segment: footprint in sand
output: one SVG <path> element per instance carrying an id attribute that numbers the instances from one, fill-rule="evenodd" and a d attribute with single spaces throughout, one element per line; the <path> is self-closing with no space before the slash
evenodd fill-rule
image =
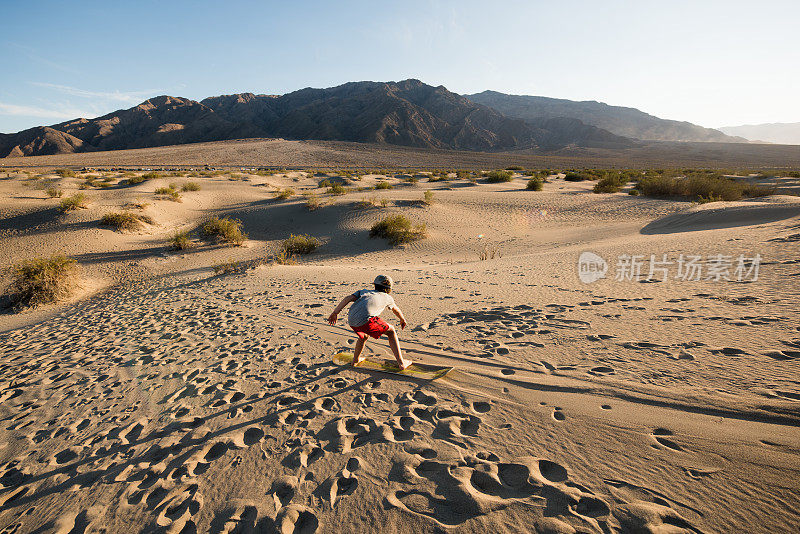
<path id="1" fill-rule="evenodd" d="M 675 451 L 683 451 L 684 449 L 679 445 L 667 437 L 673 435 L 672 431 L 662 428 L 657 428 L 653 430 L 651 435 L 656 442 L 662 446 L 668 449 Z"/>

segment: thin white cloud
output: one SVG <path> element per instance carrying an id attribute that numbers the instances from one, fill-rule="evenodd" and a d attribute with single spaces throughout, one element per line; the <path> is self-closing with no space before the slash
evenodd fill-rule
<path id="1" fill-rule="evenodd" d="M 33 85 L 57 91 L 72 96 L 84 98 L 100 99 L 112 101 L 131 103 L 137 103 L 142 101 L 146 97 L 164 91 L 160 89 L 156 89 L 143 91 L 127 92 L 113 91 L 115 92 L 107 92 L 91 91 L 63 85 L 41 82 L 28 82 Z"/>
<path id="2" fill-rule="evenodd" d="M 78 117 L 87 117 L 92 115 L 84 110 L 62 108 L 58 110 L 32 106 L 17 105 L 0 102 L 0 115 L 22 116 L 55 119 L 72 119 Z"/>

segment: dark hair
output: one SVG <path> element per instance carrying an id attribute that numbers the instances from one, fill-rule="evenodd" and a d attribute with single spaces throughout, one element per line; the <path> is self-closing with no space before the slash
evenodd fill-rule
<path id="1" fill-rule="evenodd" d="M 391 288 L 384 286 L 376 284 L 374 286 L 376 291 L 387 293 L 391 292 Z"/>

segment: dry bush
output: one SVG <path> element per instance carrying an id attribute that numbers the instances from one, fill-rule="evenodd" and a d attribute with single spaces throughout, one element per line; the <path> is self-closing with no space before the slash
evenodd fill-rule
<path id="1" fill-rule="evenodd" d="M 231 260 L 231 261 L 224 262 L 213 265 L 213 271 L 215 275 L 231 274 L 240 271 L 240 261 Z"/>
<path id="2" fill-rule="evenodd" d="M 323 243 L 320 240 L 307 234 L 297 235 L 291 234 L 289 238 L 283 241 L 281 248 L 284 251 L 289 254 L 298 254 L 303 255 L 311 253 Z"/>
<path id="3" fill-rule="evenodd" d="M 49 258 L 38 258 L 21 262 L 12 268 L 12 281 L 8 289 L 8 299 L 12 308 L 19 309 L 54 302 L 67 298 L 73 294 L 78 284 L 78 271 L 76 261 L 63 255 L 56 255 Z"/>
<path id="4" fill-rule="evenodd" d="M 324 206 L 324 204 L 319 198 L 316 194 L 310 193 L 304 196 L 306 200 L 305 203 L 306 208 L 310 211 L 314 211 Z"/>
<path id="5" fill-rule="evenodd" d="M 232 245 L 237 246 L 241 246 L 248 236 L 241 231 L 242 222 L 234 219 L 213 217 L 202 225 L 201 230 L 203 237 L 210 238 L 215 238 Z"/>
<path id="6" fill-rule="evenodd" d="M 295 195 L 295 191 L 290 188 L 285 188 L 274 192 L 273 195 L 276 200 L 285 200 Z"/>
<path id="7" fill-rule="evenodd" d="M 268 260 L 272 263 L 280 265 L 293 265 L 297 263 L 295 256 L 285 250 L 282 250 L 277 253 L 271 256 Z"/>
<path id="8" fill-rule="evenodd" d="M 424 192 L 423 197 L 423 203 L 426 205 L 431 205 L 435 203 L 434 192 L 429 190 Z"/>
<path id="9" fill-rule="evenodd" d="M 374 187 L 374 189 L 378 190 L 385 189 L 393 189 L 393 185 L 385 181 L 379 181 Z"/>
<path id="10" fill-rule="evenodd" d="M 49 198 L 61 198 L 63 195 L 63 191 L 59 189 L 52 187 L 51 187 L 46 190 L 46 192 Z"/>
<path id="11" fill-rule="evenodd" d="M 380 198 L 373 196 L 356 201 L 354 206 L 359 209 L 371 209 L 377 207 L 382 207 L 384 208 L 388 206 L 389 200 L 384 197 Z"/>
<path id="12" fill-rule="evenodd" d="M 179 231 L 174 234 L 170 240 L 171 247 L 175 250 L 186 250 L 194 247 L 195 245 L 191 238 L 189 232 L 183 231 Z"/>
<path id="13" fill-rule="evenodd" d="M 76 176 L 75 172 L 69 169 L 56 169 L 53 173 L 61 177 L 74 177 Z"/>
<path id="14" fill-rule="evenodd" d="M 60 207 L 61 211 L 65 213 L 86 207 L 86 196 L 82 193 L 76 193 L 76 194 L 66 198 L 62 199 L 60 203 Z"/>
<path id="15" fill-rule="evenodd" d="M 142 223 L 152 224 L 154 223 L 153 219 L 146 215 L 137 214 L 127 211 L 120 212 L 111 212 L 104 215 L 100 220 L 100 224 L 106 226 L 111 226 L 118 230 L 134 231 L 139 229 L 143 226 Z"/>
<path id="16" fill-rule="evenodd" d="M 618 176 L 608 176 L 601 179 L 594 185 L 593 190 L 594 193 L 615 193 L 620 191 L 627 182 L 626 178 Z"/>
<path id="17" fill-rule="evenodd" d="M 330 185 L 326 192 L 329 194 L 336 196 L 344 195 L 347 191 L 347 188 L 338 183 L 333 183 L 335 184 Z"/>
<path id="18" fill-rule="evenodd" d="M 502 256 L 498 248 L 494 247 L 490 247 L 485 243 L 483 247 L 477 254 L 480 261 L 485 261 L 491 259 L 498 258 L 502 257 Z"/>
<path id="19" fill-rule="evenodd" d="M 182 188 L 181 186 L 181 191 L 186 192 L 200 191 L 200 186 L 198 183 L 189 181 L 183 184 Z"/>
<path id="20" fill-rule="evenodd" d="M 425 224 L 414 225 L 405 215 L 398 214 L 398 215 L 389 216 L 376 222 L 372 227 L 370 231 L 370 237 L 379 237 L 386 238 L 392 246 L 424 238 L 427 234 Z"/>

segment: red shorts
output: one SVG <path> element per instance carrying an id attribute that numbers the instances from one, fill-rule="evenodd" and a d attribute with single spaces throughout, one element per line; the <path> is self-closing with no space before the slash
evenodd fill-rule
<path id="1" fill-rule="evenodd" d="M 390 325 L 378 317 L 371 317 L 366 324 L 356 327 L 351 327 L 361 340 L 365 340 L 369 336 L 378 339 L 389 330 Z"/>

